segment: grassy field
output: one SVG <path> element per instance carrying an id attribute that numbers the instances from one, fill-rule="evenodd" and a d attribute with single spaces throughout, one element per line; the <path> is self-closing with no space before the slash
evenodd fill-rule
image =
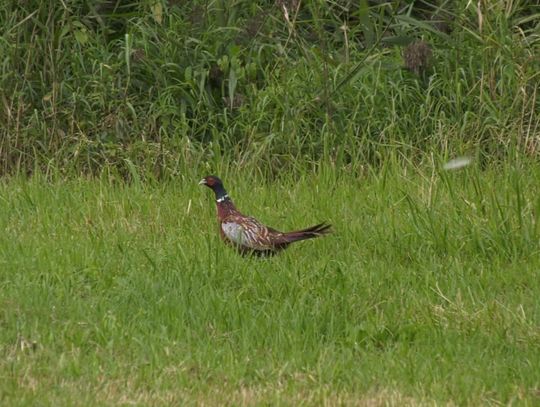
<path id="1" fill-rule="evenodd" d="M 69 179 L 45 183 L 42 178 L 4 180 L 0 186 L 0 330 L 0 404 L 5 405 L 340 405 L 467 405 L 494 404 L 537 405 L 540 401 L 540 224 L 540 165 L 509 164 L 479 169 L 476 162 L 462 171 L 441 171 L 439 163 L 426 162 L 418 167 L 389 163 L 377 171 L 345 172 L 324 164 L 300 179 L 286 174 L 272 182 L 230 169 L 221 175 L 240 209 L 277 228 L 290 229 L 326 220 L 334 224 L 335 233 L 323 239 L 299 243 L 277 257 L 263 260 L 239 257 L 218 240 L 212 194 L 196 184 L 200 176 L 179 177 L 171 182 L 126 184 L 103 180 Z"/>
<path id="2" fill-rule="evenodd" d="M 381 1 L 124 0 L 24 1 L 5 2 L 0 9 L 0 242 L 0 406 L 127 405 L 472 405 L 540 405 L 540 93 L 540 6 L 534 2 L 497 0 Z M 212 193 L 196 183 L 211 171 L 221 176 L 240 209 L 284 231 L 329 220 L 336 233 L 324 238 L 297 244 L 278 257 L 262 260 L 239 257 L 218 240 Z M 463 154 L 475 158 L 470 166 L 458 171 L 443 171 L 444 161 Z"/>

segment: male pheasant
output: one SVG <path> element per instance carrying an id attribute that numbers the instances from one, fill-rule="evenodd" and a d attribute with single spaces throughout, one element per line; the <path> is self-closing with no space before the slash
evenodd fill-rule
<path id="1" fill-rule="evenodd" d="M 204 185 L 212 189 L 215 193 L 217 210 L 217 215 L 220 227 L 220 236 L 226 243 L 233 246 L 242 254 L 253 254 L 259 256 L 271 256 L 284 249 L 294 242 L 318 237 L 323 235 L 329 233 L 331 225 L 323 223 L 301 230 L 289 232 L 281 232 L 270 227 L 264 225 L 254 218 L 243 215 L 236 208 L 226 191 L 221 180 L 215 176 L 207 176 L 198 183 Z"/>

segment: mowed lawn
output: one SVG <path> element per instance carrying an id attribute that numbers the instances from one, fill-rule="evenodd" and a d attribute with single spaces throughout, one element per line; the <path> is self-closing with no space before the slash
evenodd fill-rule
<path id="1" fill-rule="evenodd" d="M 196 186 L 200 176 L 187 176 L 163 183 L 131 184 L 84 179 L 47 182 L 40 178 L 3 180 L 0 187 L 0 405 L 116 405 L 425 405 L 540 404 L 540 166 L 517 164 L 479 170 L 475 164 L 460 171 L 448 172 L 426 165 L 420 169 L 395 165 L 359 175 L 322 168 L 302 177 L 284 176 L 271 183 L 234 170 L 221 175 L 238 208 L 279 229 L 295 229 L 327 220 L 335 226 L 332 236 L 295 244 L 279 256 L 264 260 L 240 257 L 218 240 L 212 191 Z"/>

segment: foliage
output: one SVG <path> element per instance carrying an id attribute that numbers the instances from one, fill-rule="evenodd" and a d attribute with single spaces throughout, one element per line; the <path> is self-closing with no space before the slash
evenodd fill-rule
<path id="1" fill-rule="evenodd" d="M 412 157 L 419 151 L 437 151 L 443 154 L 477 150 L 490 158 L 504 157 L 509 151 L 536 155 L 538 151 L 539 115 L 539 7 L 525 2 L 438 2 L 436 7 L 425 2 L 377 1 L 302 2 L 298 1 L 168 1 L 154 0 L 123 2 L 113 0 L 58 2 L 31 0 L 17 2 L 5 0 L 0 12 L 2 68 L 0 72 L 1 105 L 0 166 L 3 173 L 23 173 L 53 169 L 67 173 L 99 173 L 105 169 L 128 177 L 133 167 L 146 176 L 167 176 L 207 164 L 214 167 L 223 160 L 272 174 L 283 168 L 295 169 L 322 160 L 341 166 L 364 164 L 376 165 L 390 152 Z M 422 44 L 423 51 L 415 51 L 414 44 Z"/>

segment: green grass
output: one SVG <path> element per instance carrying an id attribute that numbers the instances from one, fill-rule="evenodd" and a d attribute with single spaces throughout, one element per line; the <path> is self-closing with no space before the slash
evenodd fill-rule
<path id="1" fill-rule="evenodd" d="M 0 217 L 0 405 L 299 405 L 540 404 L 540 239 L 539 90 L 540 6 L 527 1 L 439 1 L 435 7 L 421 1 L 299 1 L 113 0 L 57 2 L 25 0 L 0 7 Z M 334 224 L 334 235 L 297 244 L 278 257 L 264 260 L 240 258 L 218 240 L 211 193 L 195 184 L 210 171 L 222 176 L 241 209 L 280 229 L 300 228 L 326 220 Z M 474 156 L 474 164 L 461 171 L 442 171 L 441 161 L 462 154 Z"/>
<path id="2" fill-rule="evenodd" d="M 257 176 L 230 170 L 222 177 L 240 209 L 277 228 L 290 229 L 326 220 L 334 224 L 334 235 L 296 244 L 280 256 L 264 260 L 239 257 L 218 240 L 211 192 L 197 186 L 198 177 L 180 177 L 168 183 L 123 184 L 102 180 L 58 180 L 47 184 L 42 178 L 5 180 L 0 186 L 0 328 L 0 403 L 4 405 L 217 405 L 337 405 L 504 404 L 537 405 L 540 401 L 540 245 L 540 193 L 540 166 L 517 164 L 479 170 L 476 163 L 462 171 L 446 172 L 428 163 L 419 168 L 388 163 L 378 172 L 337 172 L 329 166 L 320 166 L 309 176 L 295 178 L 286 174 L 271 184 Z"/>
<path id="3" fill-rule="evenodd" d="M 234 0 L 224 8 L 224 1 L 111 0 L 58 2 L 30 0 L 7 3 L 0 11 L 0 55 L 4 56 L 0 68 L 0 174 L 27 174 L 55 168 L 67 174 L 99 174 L 105 165 L 130 178 L 130 163 L 162 180 L 217 157 L 272 175 L 296 168 L 296 162 L 334 159 L 338 166 L 365 164 L 378 165 L 389 151 L 412 156 L 418 151 L 481 152 L 489 159 L 505 158 L 509 147 L 532 157 L 539 157 L 540 101 L 537 90 L 540 82 L 540 8 L 535 2 L 495 0 L 486 3 L 440 0 L 435 8 L 424 1 L 322 1 L 318 2 Z M 411 58 L 419 41 L 432 58 Z M 282 4 L 289 8 L 290 21 L 286 20 Z"/>

